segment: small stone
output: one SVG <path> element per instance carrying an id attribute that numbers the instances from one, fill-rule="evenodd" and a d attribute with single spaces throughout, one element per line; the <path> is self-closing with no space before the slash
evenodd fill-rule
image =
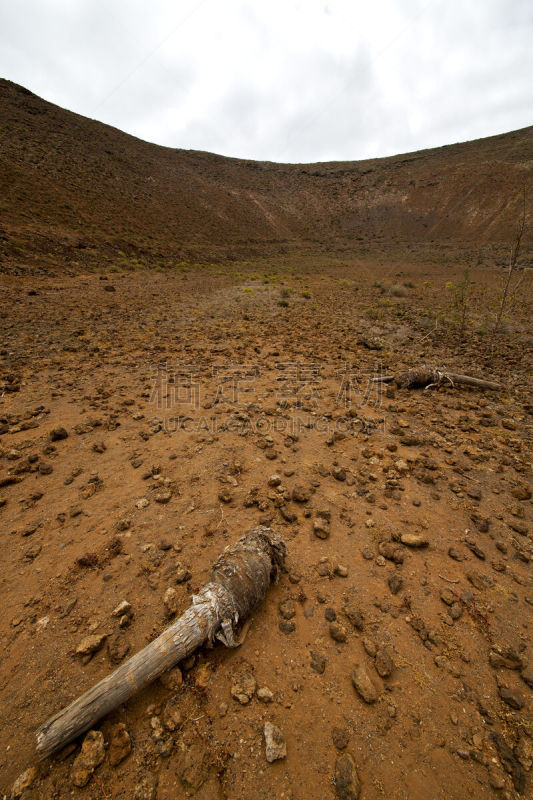
<path id="1" fill-rule="evenodd" d="M 183 723 L 183 716 L 179 707 L 173 697 L 165 706 L 162 716 L 163 725 L 167 730 L 172 732 L 179 728 Z"/>
<path id="2" fill-rule="evenodd" d="M 101 731 L 92 730 L 87 733 L 82 744 L 81 751 L 74 761 L 71 771 L 71 778 L 74 785 L 81 788 L 85 786 L 89 781 L 93 773 L 102 763 L 105 757 L 104 738 Z"/>
<path id="3" fill-rule="evenodd" d="M 409 547 L 416 548 L 426 548 L 429 544 L 429 538 L 421 534 L 409 533 L 403 533 L 400 537 L 400 541 L 405 545 Z"/>
<path id="4" fill-rule="evenodd" d="M 449 608 L 448 613 L 451 618 L 455 621 L 461 618 L 463 613 L 463 609 L 462 605 L 458 602 L 454 602 Z"/>
<path id="5" fill-rule="evenodd" d="M 50 439 L 52 442 L 64 440 L 68 437 L 68 431 L 63 427 L 58 427 L 51 430 L 50 435 Z"/>
<path id="6" fill-rule="evenodd" d="M 274 696 L 271 690 L 267 687 L 262 687 L 257 690 L 257 696 L 260 701 L 264 703 L 268 703 L 272 702 Z"/>
<path id="7" fill-rule="evenodd" d="M 324 673 L 327 662 L 326 658 L 320 654 L 315 651 L 310 651 L 311 661 L 310 666 L 313 670 L 319 674 L 323 674 Z"/>
<path id="8" fill-rule="evenodd" d="M 353 603 L 348 602 L 343 606 L 343 611 L 346 616 L 355 629 L 359 631 L 363 631 L 364 625 L 364 621 L 362 613 Z"/>
<path id="9" fill-rule="evenodd" d="M 390 590 L 392 594 L 397 594 L 403 586 L 403 581 L 401 577 L 394 572 L 388 579 L 388 585 Z"/>
<path id="10" fill-rule="evenodd" d="M 332 475 L 337 481 L 342 482 L 346 481 L 346 470 L 343 468 L 338 466 L 334 466 L 332 469 Z"/>
<path id="11" fill-rule="evenodd" d="M 332 737 L 333 743 L 336 748 L 341 751 L 347 748 L 350 738 L 350 734 L 348 728 L 343 728 L 333 727 L 332 732 Z"/>
<path id="12" fill-rule="evenodd" d="M 265 748 L 266 758 L 269 763 L 273 763 L 275 761 L 286 757 L 287 751 L 285 739 L 281 730 L 271 722 L 267 721 L 264 726 Z"/>
<path id="13" fill-rule="evenodd" d="M 344 565 L 340 564 L 336 565 L 334 569 L 334 573 L 338 576 L 343 578 L 347 578 L 349 573 L 348 567 Z"/>
<path id="14" fill-rule="evenodd" d="M 379 553 L 386 559 L 399 564 L 403 563 L 404 557 L 404 551 L 395 542 L 390 541 L 386 542 L 381 542 L 378 547 Z"/>
<path id="15" fill-rule="evenodd" d="M 165 592 L 163 599 L 164 604 L 168 615 L 170 617 L 174 616 L 177 612 L 178 608 L 178 598 L 176 590 L 172 587 L 169 587 Z"/>
<path id="16" fill-rule="evenodd" d="M 136 503 L 136 508 L 140 510 L 146 508 L 149 504 L 149 500 L 146 498 L 140 498 Z"/>
<path id="17" fill-rule="evenodd" d="M 365 703 L 372 704 L 378 699 L 379 693 L 377 688 L 372 680 L 370 675 L 364 664 L 359 664 L 355 666 L 352 678 L 352 682 L 356 690 Z"/>
<path id="18" fill-rule="evenodd" d="M 330 534 L 330 530 L 329 521 L 322 517 L 317 517 L 313 523 L 313 529 L 315 536 L 321 539 L 325 539 L 329 538 Z"/>
<path id="19" fill-rule="evenodd" d="M 346 642 L 347 636 L 347 631 L 345 627 L 340 623 L 336 621 L 330 622 L 329 631 L 330 635 L 333 640 L 340 643 Z"/>
<path id="20" fill-rule="evenodd" d="M 464 556 L 456 547 L 452 546 L 448 549 L 448 554 L 450 558 L 454 559 L 456 561 L 461 562 L 464 560 Z"/>
<path id="21" fill-rule="evenodd" d="M 505 686 L 499 686 L 499 694 L 502 700 L 508 704 L 512 708 L 516 710 L 522 709 L 524 705 L 524 700 L 521 694 L 517 691 L 509 688 Z"/>
<path id="22" fill-rule="evenodd" d="M 233 698 L 243 705 L 249 704 L 256 690 L 256 682 L 255 678 L 251 672 L 246 671 L 236 678 L 231 688 L 231 694 Z"/>
<path id="23" fill-rule="evenodd" d="M 120 617 L 131 612 L 131 605 L 127 600 L 123 600 L 113 609 L 112 614 L 113 617 Z"/>
<path id="24" fill-rule="evenodd" d="M 278 474 L 273 474 L 268 480 L 268 485 L 273 488 L 277 487 L 282 483 L 282 479 L 280 475 Z"/>
<path id="25" fill-rule="evenodd" d="M 380 647 L 375 656 L 375 664 L 378 674 L 383 678 L 388 678 L 391 674 L 394 668 L 394 663 L 390 654 L 386 647 Z"/>
<path id="26" fill-rule="evenodd" d="M 36 767 L 32 766 L 24 771 L 15 781 L 11 790 L 11 796 L 12 800 L 18 800 L 26 790 L 31 788 L 35 782 L 38 776 L 38 771 Z"/>
<path id="27" fill-rule="evenodd" d="M 491 788 L 497 790 L 502 790 L 505 786 L 505 777 L 503 772 L 502 772 L 493 766 L 489 770 L 489 781 Z"/>
<path id="28" fill-rule="evenodd" d="M 293 618 L 296 614 L 296 609 L 294 603 L 291 599 L 287 599 L 287 600 L 280 602 L 278 609 L 280 614 L 284 619 L 289 620 Z"/>
<path id="29" fill-rule="evenodd" d="M 183 685 L 183 676 L 180 667 L 176 666 L 162 674 L 159 679 L 160 683 L 169 691 L 175 692 Z"/>
<path id="30" fill-rule="evenodd" d="M 518 500 L 523 501 L 531 499 L 532 495 L 531 489 L 527 486 L 523 485 L 519 485 L 511 490 L 511 494 L 514 498 Z"/>
<path id="31" fill-rule="evenodd" d="M 293 621 L 288 621 L 284 620 L 279 623 L 279 628 L 281 632 L 287 635 L 295 631 L 297 627 Z"/>
<path id="32" fill-rule="evenodd" d="M 156 503 L 163 504 L 168 504 L 172 496 L 172 492 L 170 490 L 166 490 L 157 493 L 153 496 Z"/>
<path id="33" fill-rule="evenodd" d="M 364 649 L 371 658 L 375 657 L 378 649 L 377 645 L 373 639 L 368 636 L 364 636 L 362 641 Z"/>
<path id="34" fill-rule="evenodd" d="M 292 499 L 297 502 L 302 503 L 306 503 L 310 500 L 311 494 L 309 489 L 301 485 L 296 485 L 292 491 Z"/>
<path id="35" fill-rule="evenodd" d="M 124 723 L 118 723 L 111 728 L 109 740 L 109 762 L 112 766 L 116 766 L 124 760 L 130 753 L 132 748 L 131 739 Z"/>
<path id="36" fill-rule="evenodd" d="M 109 659 L 112 664 L 118 664 L 123 660 L 130 650 L 130 645 L 123 637 L 123 636 L 117 633 L 109 637 L 107 644 L 107 654 Z"/>
<path id="37" fill-rule="evenodd" d="M 361 785 L 353 759 L 349 753 L 344 753 L 336 762 L 335 767 L 334 782 L 336 794 L 339 800 L 358 800 L 361 792 Z"/>
<path id="38" fill-rule="evenodd" d="M 85 637 L 76 648 L 76 654 L 79 656 L 88 656 L 99 650 L 103 645 L 107 638 L 107 634 L 96 634 Z"/>
<path id="39" fill-rule="evenodd" d="M 326 607 L 324 614 L 326 621 L 332 622 L 336 620 L 337 619 L 337 615 L 334 609 L 330 607 L 328 607 L 327 609 Z"/>
<path id="40" fill-rule="evenodd" d="M 446 588 L 442 589 L 440 593 L 440 598 L 446 605 L 451 606 L 456 600 L 456 596 L 450 588 L 446 587 Z"/>

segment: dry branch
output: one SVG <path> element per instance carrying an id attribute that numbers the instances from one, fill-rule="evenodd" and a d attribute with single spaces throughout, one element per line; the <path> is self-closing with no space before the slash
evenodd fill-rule
<path id="1" fill-rule="evenodd" d="M 425 366 L 414 368 L 395 376 L 391 375 L 374 378 L 373 382 L 388 383 L 394 381 L 399 388 L 427 388 L 435 386 L 448 385 L 452 386 L 459 385 L 465 385 L 480 389 L 499 390 L 503 388 L 501 384 L 495 382 L 460 374 L 443 371 Z"/>
<path id="2" fill-rule="evenodd" d="M 240 620 L 245 619 L 264 598 L 270 582 L 275 579 L 284 564 L 286 549 L 284 542 L 271 528 L 257 527 L 246 534 L 233 546 L 225 549 L 213 566 L 210 579 L 198 595 L 192 597 L 192 602 L 187 611 L 156 639 L 67 707 L 57 713 L 43 724 L 37 732 L 37 751 L 43 759 L 89 729 L 94 723 L 193 652 L 206 641 L 212 643 L 215 637 L 228 646 L 237 646 L 234 636 L 234 628 Z"/>

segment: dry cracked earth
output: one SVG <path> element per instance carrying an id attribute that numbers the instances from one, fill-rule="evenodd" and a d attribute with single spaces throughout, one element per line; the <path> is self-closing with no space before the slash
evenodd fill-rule
<path id="1" fill-rule="evenodd" d="M 501 333 L 492 335 L 489 296 L 502 281 L 498 273 L 473 273 L 474 296 L 464 337 L 447 311 L 445 281 L 457 279 L 447 267 L 308 260 L 292 263 L 55 276 L 4 276 L 0 387 L 0 512 L 3 551 L 0 686 L 0 787 L 6 798 L 163 800 L 182 797 L 299 800 L 517 798 L 532 796 L 533 708 L 531 465 L 531 304 L 525 289 Z M 240 648 L 206 647 L 96 724 L 91 732 L 44 762 L 34 756 L 37 726 L 163 632 L 206 581 L 217 554 L 258 523 L 271 525 L 288 546 L 286 571 L 254 614 Z M 407 390 L 370 381 L 423 363 L 501 382 L 503 390 L 483 392 L 446 383 L 426 390 Z"/>

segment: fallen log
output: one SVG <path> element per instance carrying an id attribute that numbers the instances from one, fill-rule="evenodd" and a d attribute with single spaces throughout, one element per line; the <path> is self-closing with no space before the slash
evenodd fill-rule
<path id="1" fill-rule="evenodd" d="M 187 611 L 156 639 L 68 706 L 46 721 L 37 732 L 37 754 L 45 758 L 86 731 L 97 721 L 193 652 L 206 641 L 212 643 L 215 638 L 232 647 L 237 646 L 233 631 L 239 621 L 245 619 L 264 598 L 270 582 L 276 579 L 285 562 L 286 548 L 284 542 L 271 528 L 257 527 L 248 532 L 234 545 L 225 549 L 213 566 L 209 581 L 193 599 Z"/>
<path id="2" fill-rule="evenodd" d="M 501 384 L 483 379 L 480 379 L 469 376 L 431 368 L 424 365 L 420 367 L 414 368 L 395 376 L 391 375 L 381 376 L 373 379 L 373 382 L 385 383 L 389 383 L 394 381 L 399 388 L 429 388 L 435 386 L 440 386 L 446 384 L 451 386 L 460 385 L 465 385 L 480 389 L 499 390 L 503 388 Z"/>

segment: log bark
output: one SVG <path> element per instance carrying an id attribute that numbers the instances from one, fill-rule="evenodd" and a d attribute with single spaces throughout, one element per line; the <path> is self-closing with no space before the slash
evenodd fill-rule
<path id="1" fill-rule="evenodd" d="M 214 564 L 209 581 L 197 596 L 193 596 L 191 605 L 184 614 L 156 639 L 68 706 L 46 721 L 37 732 L 37 754 L 45 758 L 86 731 L 97 721 L 193 652 L 206 641 L 212 643 L 216 637 L 227 646 L 236 646 L 234 628 L 240 620 L 245 619 L 263 599 L 271 581 L 276 579 L 285 559 L 286 549 L 283 541 L 271 528 L 259 527 L 250 531 L 233 546 L 226 549 Z"/>

